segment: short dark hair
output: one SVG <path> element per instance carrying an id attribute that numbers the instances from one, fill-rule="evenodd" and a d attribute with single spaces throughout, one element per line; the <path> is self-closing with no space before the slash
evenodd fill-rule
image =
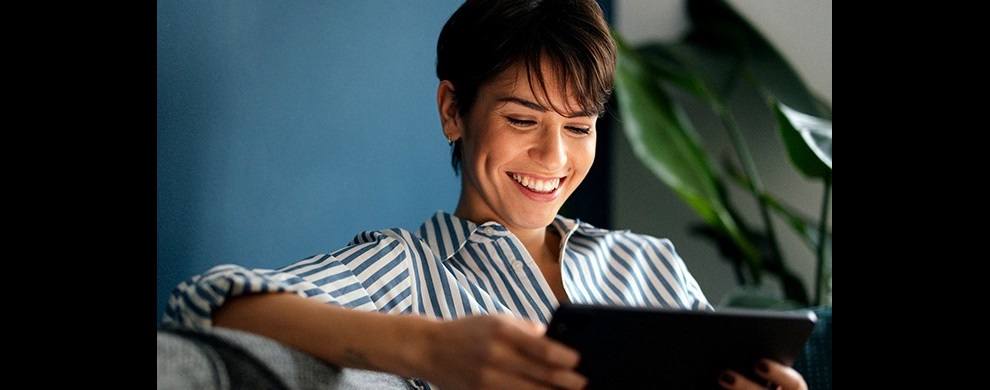
<path id="1" fill-rule="evenodd" d="M 553 64 L 554 76 L 562 88 L 574 88 L 582 110 L 589 113 L 601 115 L 612 93 L 616 56 L 616 48 L 599 4 L 594 0 L 466 0 L 451 16 L 441 30 L 437 45 L 436 73 L 440 80 L 449 80 L 454 86 L 454 98 L 460 114 L 466 115 L 474 104 L 479 87 L 492 80 L 508 68 L 521 61 L 529 72 L 537 76 L 537 82 L 533 84 L 546 97 L 547 91 L 540 65 L 543 58 Z M 454 143 L 451 160 L 455 173 L 459 173 L 461 162 L 460 139 Z"/>

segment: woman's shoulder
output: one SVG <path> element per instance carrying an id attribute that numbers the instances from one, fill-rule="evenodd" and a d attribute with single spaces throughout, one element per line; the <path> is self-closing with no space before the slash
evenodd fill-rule
<path id="1" fill-rule="evenodd" d="M 357 233 L 345 247 L 376 245 L 381 245 L 394 247 L 397 246 L 418 246 L 422 244 L 422 239 L 410 230 L 405 228 L 397 227 L 367 230 Z"/>
<path id="2" fill-rule="evenodd" d="M 414 231 L 403 227 L 393 227 L 362 231 L 358 233 L 344 246 L 330 253 L 336 256 L 368 256 L 376 252 L 380 257 L 385 253 L 403 253 L 417 257 L 433 257 L 437 255 L 433 244 Z"/>
<path id="3" fill-rule="evenodd" d="M 385 228 L 361 231 L 352 238 L 350 244 L 358 244 L 386 240 L 398 240 L 403 241 L 416 240 L 418 239 L 409 229 L 398 227 L 394 227 L 390 228 Z"/>

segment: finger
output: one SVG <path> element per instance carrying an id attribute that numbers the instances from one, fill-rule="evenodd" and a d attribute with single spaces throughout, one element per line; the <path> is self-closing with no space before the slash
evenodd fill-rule
<path id="1" fill-rule="evenodd" d="M 482 372 L 478 382 L 473 384 L 474 388 L 497 389 L 551 389 L 550 385 L 541 384 L 522 376 L 516 375 L 510 372 L 496 369 L 489 369 Z"/>
<path id="2" fill-rule="evenodd" d="M 543 385 L 566 389 L 581 389 L 587 385 L 587 379 L 571 368 L 555 366 L 542 359 L 532 356 L 518 348 L 508 345 L 502 345 L 493 349 L 493 362 L 496 367 L 501 367 L 509 373 Z"/>
<path id="3" fill-rule="evenodd" d="M 524 355 L 518 355 L 520 364 L 515 367 L 515 371 L 524 376 L 537 382 L 551 385 L 555 388 L 572 389 L 581 389 L 587 386 L 589 380 L 571 368 L 549 365 L 540 360 L 534 360 Z"/>
<path id="4" fill-rule="evenodd" d="M 799 373 L 791 367 L 769 359 L 762 359 L 754 366 L 757 374 L 767 379 L 772 383 L 778 385 L 780 389 L 791 390 L 807 390 L 807 385 L 800 373 Z"/>
<path id="5" fill-rule="evenodd" d="M 541 336 L 545 334 L 546 330 L 546 325 L 537 322 L 527 321 L 520 321 L 528 326 L 526 327 L 532 335 L 537 336 Z"/>
<path id="6" fill-rule="evenodd" d="M 550 384 L 556 388 L 573 389 L 581 389 L 587 386 L 587 379 L 582 375 L 570 368 L 564 368 L 545 365 L 537 361 L 524 361 L 522 365 L 518 367 L 518 372 L 525 376 L 541 383 Z"/>
<path id="7" fill-rule="evenodd" d="M 546 326 L 540 323 L 524 319 L 517 318 L 502 314 L 501 313 L 498 317 L 506 323 L 510 324 L 523 331 L 527 334 L 535 337 L 542 336 L 545 332 Z"/>
<path id="8" fill-rule="evenodd" d="M 500 336 L 505 342 L 492 350 L 495 364 L 529 379 L 563 388 L 580 388 L 585 386 L 587 381 L 584 377 L 573 370 L 579 359 L 578 353 L 572 349 L 551 339 L 544 337 L 545 327 L 540 324 L 524 320 L 508 318 L 498 327 Z"/>
<path id="9" fill-rule="evenodd" d="M 580 356 L 577 351 L 561 343 L 543 336 L 545 328 L 541 324 L 515 319 L 509 322 L 515 325 L 515 329 L 520 329 L 524 332 L 516 332 L 508 331 L 504 335 L 509 342 L 528 355 L 549 365 L 564 368 L 573 368 L 577 366 Z"/>
<path id="10" fill-rule="evenodd" d="M 718 380 L 719 384 L 725 389 L 742 390 L 765 390 L 765 387 L 755 383 L 739 373 L 732 370 L 726 370 L 719 375 Z"/>
<path id="11" fill-rule="evenodd" d="M 541 336 L 536 338 L 537 341 L 528 343 L 522 346 L 525 352 L 529 355 L 547 362 L 552 365 L 562 368 L 575 368 L 578 364 L 580 360 L 580 354 L 575 350 L 559 342 Z"/>
<path id="12" fill-rule="evenodd" d="M 519 366 L 519 371 L 521 375 L 528 379 L 542 384 L 549 385 L 556 389 L 584 389 L 587 385 L 587 379 L 582 375 L 570 369 L 545 366 L 541 367 L 534 364 Z"/>
<path id="13" fill-rule="evenodd" d="M 483 377 L 481 383 L 477 384 L 474 388 L 511 389 L 538 389 L 555 390 L 570 389 L 577 390 L 584 389 L 587 385 L 587 381 L 582 378 L 578 381 L 569 383 L 561 381 L 556 382 L 552 382 L 537 380 L 529 377 L 517 375 L 505 371 L 489 370 Z"/>

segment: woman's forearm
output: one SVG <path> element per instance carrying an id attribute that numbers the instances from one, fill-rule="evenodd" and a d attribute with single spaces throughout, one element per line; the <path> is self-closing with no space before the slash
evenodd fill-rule
<path id="1" fill-rule="evenodd" d="M 424 317 L 386 314 L 353 310 L 312 300 L 290 293 L 273 294 L 252 294 L 231 299 L 214 312 L 214 326 L 243 330 L 262 335 L 313 355 L 338 366 L 389 372 L 404 376 L 415 377 L 423 368 L 417 366 L 425 349 L 424 341 L 434 339 L 438 322 Z"/>

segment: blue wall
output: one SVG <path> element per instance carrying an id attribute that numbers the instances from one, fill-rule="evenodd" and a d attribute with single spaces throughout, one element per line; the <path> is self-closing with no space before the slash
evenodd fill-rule
<path id="1" fill-rule="evenodd" d="M 459 184 L 449 164 L 449 150 L 440 130 L 435 101 L 435 42 L 442 25 L 459 4 L 460 0 L 292 1 L 162 1 L 157 1 L 157 324 L 160 320 L 168 293 L 180 280 L 222 263 L 271 268 L 340 247 L 361 230 L 390 227 L 415 228 L 437 209 L 454 210 Z"/>

